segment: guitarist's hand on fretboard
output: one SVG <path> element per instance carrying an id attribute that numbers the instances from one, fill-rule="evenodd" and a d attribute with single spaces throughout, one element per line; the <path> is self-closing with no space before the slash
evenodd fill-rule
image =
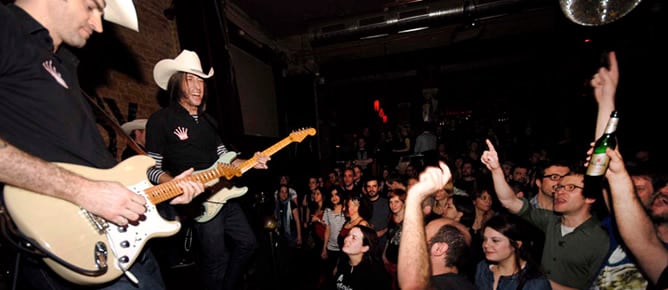
<path id="1" fill-rule="evenodd" d="M 268 169 L 268 164 L 266 163 L 271 160 L 270 156 L 268 156 L 260 152 L 256 152 L 254 155 L 255 160 L 256 158 L 257 163 L 254 167 L 254 168 L 259 169 Z"/>
<path id="2" fill-rule="evenodd" d="M 194 180 L 184 178 L 190 176 L 195 170 L 192 168 L 185 171 L 174 178 L 178 185 L 183 190 L 183 194 L 176 197 L 170 201 L 170 204 L 186 204 L 190 203 L 193 199 L 195 197 L 204 191 L 205 187 L 201 182 Z"/>

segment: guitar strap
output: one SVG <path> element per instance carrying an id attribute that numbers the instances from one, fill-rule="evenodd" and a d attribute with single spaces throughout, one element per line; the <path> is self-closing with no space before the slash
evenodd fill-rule
<path id="1" fill-rule="evenodd" d="M 139 154 L 143 155 L 147 155 L 147 154 L 136 141 L 123 131 L 120 125 L 115 121 L 111 117 L 104 108 L 103 108 L 96 102 L 94 98 L 89 95 L 82 90 L 81 92 L 86 98 L 95 110 L 99 115 L 103 116 L 107 124 L 111 126 L 114 130 L 116 134 L 121 136 L 125 139 L 127 143 L 133 150 Z"/>

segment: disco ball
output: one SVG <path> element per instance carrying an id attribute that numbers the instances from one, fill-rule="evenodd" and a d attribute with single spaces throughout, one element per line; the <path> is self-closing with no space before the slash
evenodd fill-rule
<path id="1" fill-rule="evenodd" d="M 642 0 L 560 0 L 560 6 L 565 15 L 572 21 L 575 23 L 586 26 L 597 26 L 607 24 L 615 21 L 621 18 L 634 9 Z"/>

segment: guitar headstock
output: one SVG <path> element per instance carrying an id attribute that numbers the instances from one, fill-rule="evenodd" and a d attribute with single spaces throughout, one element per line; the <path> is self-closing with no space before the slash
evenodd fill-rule
<path id="1" fill-rule="evenodd" d="M 297 131 L 292 132 L 289 137 L 294 142 L 300 142 L 304 140 L 307 136 L 312 136 L 316 134 L 316 130 L 313 128 L 305 128 Z"/>
<path id="2" fill-rule="evenodd" d="M 242 174 L 241 170 L 237 167 L 230 164 L 222 163 L 221 164 L 220 162 L 216 164 L 217 170 L 219 170 L 221 177 L 223 177 L 229 180 L 233 178 L 234 177 L 240 177 Z"/>

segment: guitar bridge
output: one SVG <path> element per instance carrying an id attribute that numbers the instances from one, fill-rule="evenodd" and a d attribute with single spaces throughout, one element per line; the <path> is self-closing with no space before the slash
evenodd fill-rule
<path id="1" fill-rule="evenodd" d="M 81 207 L 81 212 L 91 224 L 97 231 L 99 234 L 103 234 L 109 226 L 108 222 L 104 219 L 93 214 L 82 208 Z"/>

